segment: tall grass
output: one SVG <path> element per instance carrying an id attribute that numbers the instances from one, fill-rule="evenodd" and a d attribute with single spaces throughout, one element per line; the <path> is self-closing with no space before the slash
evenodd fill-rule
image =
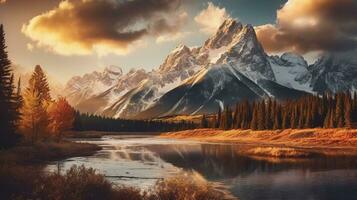
<path id="1" fill-rule="evenodd" d="M 64 174 L 54 173 L 44 173 L 40 168 L 27 167 L 23 167 L 12 165 L 2 165 L 0 168 L 0 199 L 9 199 L 19 200 L 26 199 L 49 200 L 218 200 L 223 199 L 218 193 L 213 190 L 211 186 L 202 181 L 198 181 L 194 179 L 187 179 L 187 177 L 178 177 L 160 181 L 149 191 L 142 191 L 136 188 L 121 186 L 115 186 L 102 175 L 97 173 L 94 169 L 81 166 L 74 166 Z"/>

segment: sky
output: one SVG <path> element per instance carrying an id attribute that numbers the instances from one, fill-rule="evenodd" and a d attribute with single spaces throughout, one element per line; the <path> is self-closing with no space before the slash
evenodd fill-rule
<path id="1" fill-rule="evenodd" d="M 113 65 L 122 67 L 124 71 L 128 71 L 132 68 L 143 68 L 148 71 L 158 68 L 170 51 L 180 44 L 184 44 L 188 46 L 199 46 L 211 35 L 226 18 L 234 18 L 245 24 L 251 24 L 255 26 L 258 37 L 266 51 L 270 54 L 277 54 L 287 51 L 291 51 L 306 55 L 312 54 L 323 51 L 347 51 L 356 48 L 357 32 L 357 0 L 209 0 L 63 0 L 0 0 L 0 23 L 4 25 L 9 55 L 13 63 L 25 69 L 30 70 L 37 64 L 41 65 L 46 71 L 63 83 L 75 75 L 80 75 L 96 70 L 100 71 L 107 66 Z"/>

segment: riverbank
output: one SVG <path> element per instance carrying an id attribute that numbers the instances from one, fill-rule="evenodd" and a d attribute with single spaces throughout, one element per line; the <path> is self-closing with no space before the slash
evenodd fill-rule
<path id="1" fill-rule="evenodd" d="M 228 130 L 228 131 L 212 129 L 200 129 L 161 134 L 160 138 L 186 139 L 202 141 L 208 142 L 233 143 L 241 145 L 241 153 L 257 156 L 284 157 L 309 157 L 322 155 L 327 156 L 357 156 L 357 129 L 318 129 L 297 129 L 275 130 L 256 131 L 248 130 Z"/>
<path id="2" fill-rule="evenodd" d="M 49 141 L 47 142 L 38 142 L 34 144 L 20 144 L 10 149 L 6 150 L 0 151 L 0 164 L 11 164 L 28 165 L 41 164 L 50 161 L 60 160 L 72 157 L 81 156 L 88 156 L 93 154 L 102 148 L 94 144 L 82 143 L 78 143 L 69 141 L 65 141 L 57 142 Z"/>
<path id="3" fill-rule="evenodd" d="M 115 135 L 119 136 L 124 135 L 129 135 L 136 136 L 145 135 L 156 136 L 162 134 L 162 132 L 113 132 L 95 131 L 70 131 L 66 133 L 67 137 L 72 138 L 100 138 L 107 135 Z"/>

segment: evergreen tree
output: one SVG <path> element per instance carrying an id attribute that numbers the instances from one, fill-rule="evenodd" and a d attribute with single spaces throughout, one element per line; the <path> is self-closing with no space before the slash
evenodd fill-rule
<path id="1" fill-rule="evenodd" d="M 203 115 L 201 121 L 201 126 L 199 127 L 204 128 L 208 128 L 208 123 L 207 119 L 205 115 Z"/>
<path id="2" fill-rule="evenodd" d="M 18 118 L 18 113 L 16 109 L 16 101 L 14 91 L 13 79 L 11 65 L 6 49 L 5 38 L 5 34 L 4 30 L 3 25 L 0 25 L 0 114 L 0 149 L 9 147 L 13 145 L 16 141 L 16 121 Z"/>
<path id="3" fill-rule="evenodd" d="M 46 109 L 41 100 L 39 92 L 36 89 L 32 83 L 26 90 L 24 96 L 24 104 L 21 110 L 22 115 L 21 124 L 22 133 L 24 134 L 26 138 L 33 142 L 37 141 L 38 139 L 43 138 L 44 133 L 47 133 L 48 129 L 48 118 Z"/>
<path id="4" fill-rule="evenodd" d="M 336 104 L 335 113 L 336 126 L 339 127 L 339 128 L 344 126 L 344 118 L 343 120 L 344 115 L 343 111 L 344 107 L 343 102 L 343 98 L 342 94 L 336 94 L 335 97 Z"/>
<path id="5" fill-rule="evenodd" d="M 267 105 L 265 107 L 265 121 L 264 123 L 265 129 L 271 129 L 272 127 L 272 120 L 270 116 L 271 108 L 271 106 L 272 102 L 270 97 L 267 102 Z"/>
<path id="6" fill-rule="evenodd" d="M 38 65 L 36 65 L 33 73 L 30 80 L 29 81 L 30 84 L 33 85 L 36 90 L 38 90 L 39 97 L 44 103 L 48 103 L 51 101 L 50 90 L 46 75 L 45 74 L 41 67 Z"/>
<path id="7" fill-rule="evenodd" d="M 264 130 L 265 128 L 265 102 L 263 101 L 259 103 L 258 106 L 258 113 L 257 116 L 258 114 L 257 118 L 258 117 L 257 121 L 258 119 L 257 125 L 258 130 Z"/>
<path id="8" fill-rule="evenodd" d="M 346 128 L 350 128 L 352 127 L 351 116 L 352 108 L 351 101 L 351 97 L 349 92 L 346 96 L 345 94 L 344 107 L 344 125 Z"/>
<path id="9" fill-rule="evenodd" d="M 252 118 L 250 124 L 250 129 L 255 130 L 257 130 L 258 126 L 258 110 L 257 105 L 254 101 L 252 108 L 253 108 L 252 111 L 253 109 L 252 113 L 253 111 Z"/>
<path id="10" fill-rule="evenodd" d="M 24 104 L 21 112 L 22 116 L 22 120 L 21 122 L 22 128 L 22 132 L 33 142 L 36 140 L 47 138 L 51 135 L 49 133 L 50 127 L 49 128 L 50 120 L 48 115 L 47 110 L 49 106 L 52 102 L 50 94 L 50 90 L 48 85 L 47 78 L 41 67 L 37 64 L 29 81 L 28 85 L 29 85 L 25 92 L 24 97 Z"/>
<path id="11" fill-rule="evenodd" d="M 220 128 L 221 124 L 220 126 L 222 116 L 221 109 L 221 108 L 220 106 L 218 112 L 217 117 L 217 121 L 216 128 Z"/>
<path id="12" fill-rule="evenodd" d="M 280 106 L 275 106 L 274 119 L 273 130 L 275 130 L 280 129 L 281 121 L 281 110 Z"/>

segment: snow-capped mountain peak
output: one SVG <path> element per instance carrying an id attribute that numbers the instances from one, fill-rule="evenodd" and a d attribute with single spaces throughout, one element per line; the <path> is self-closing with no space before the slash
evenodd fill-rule
<path id="1" fill-rule="evenodd" d="M 159 71 L 163 73 L 165 73 L 171 71 L 175 71 L 188 69 L 197 64 L 197 63 L 191 52 L 190 48 L 184 45 L 180 45 L 169 54 L 166 58 L 163 64 L 159 67 Z"/>
<path id="2" fill-rule="evenodd" d="M 224 46 L 226 46 L 230 44 L 235 36 L 240 33 L 240 32 L 244 26 L 239 22 L 233 19 L 228 19 L 223 22 L 223 23 L 219 28 L 215 34 L 204 43 L 203 49 L 218 49 Z"/>
<path id="3" fill-rule="evenodd" d="M 275 77 L 272 69 L 265 53 L 260 43 L 258 42 L 254 28 L 250 25 L 245 25 L 238 35 L 234 38 L 234 42 L 235 42 L 232 46 L 227 52 L 223 54 L 216 64 L 228 64 L 230 65 L 255 82 L 257 82 L 261 79 L 265 79 L 274 81 Z"/>
<path id="4" fill-rule="evenodd" d="M 115 75 L 119 76 L 123 75 L 123 71 L 121 67 L 116 66 L 112 65 L 111 65 L 107 67 L 106 67 L 104 71 L 104 72 Z"/>

